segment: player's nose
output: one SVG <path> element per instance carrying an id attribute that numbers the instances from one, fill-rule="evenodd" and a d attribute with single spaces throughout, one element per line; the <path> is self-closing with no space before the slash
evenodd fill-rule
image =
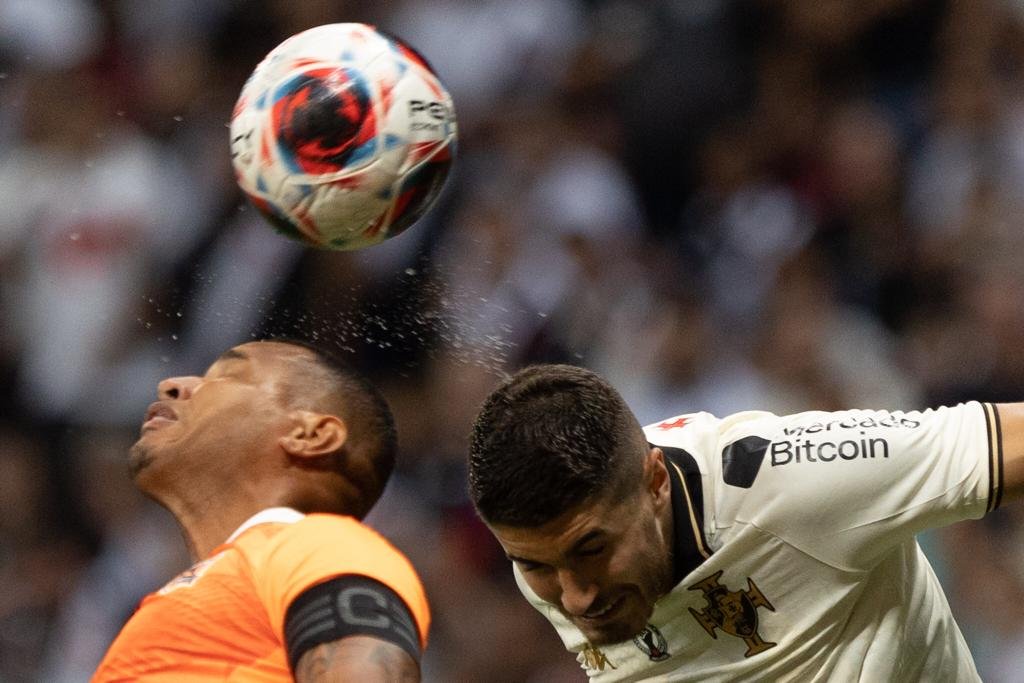
<path id="1" fill-rule="evenodd" d="M 560 600 L 563 610 L 568 614 L 574 616 L 582 616 L 586 614 L 593 604 L 599 593 L 599 589 L 596 583 L 589 581 L 573 572 L 561 571 L 558 577 L 561 591 Z"/>
<path id="2" fill-rule="evenodd" d="M 186 400 L 191 397 L 195 389 L 201 381 L 201 378 L 194 376 L 184 376 L 180 377 L 173 377 L 162 380 L 158 385 L 158 397 L 162 400 Z"/>

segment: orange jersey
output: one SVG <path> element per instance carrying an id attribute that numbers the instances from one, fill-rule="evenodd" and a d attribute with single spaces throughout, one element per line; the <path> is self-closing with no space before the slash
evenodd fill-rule
<path id="1" fill-rule="evenodd" d="M 300 515 L 294 511 L 274 509 L 257 515 L 211 555 L 145 598 L 115 640 L 94 675 L 92 683 L 136 680 L 193 683 L 212 681 L 267 682 L 292 680 L 285 647 L 284 624 L 286 611 L 295 598 L 318 583 L 343 575 L 361 575 L 381 582 L 403 598 L 417 624 L 421 647 L 425 646 L 430 617 L 423 588 L 410 562 L 381 536 L 353 518 L 327 514 Z"/>

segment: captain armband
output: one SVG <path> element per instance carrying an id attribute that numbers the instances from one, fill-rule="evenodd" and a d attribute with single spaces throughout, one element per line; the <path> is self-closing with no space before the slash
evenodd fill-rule
<path id="1" fill-rule="evenodd" d="M 352 636 L 367 636 L 377 638 L 401 646 L 418 664 L 421 653 L 418 631 L 412 613 L 396 592 L 379 581 L 360 575 L 343 575 L 313 586 L 297 597 L 288 607 L 284 621 L 285 642 L 290 666 L 294 669 L 305 652 L 321 644 Z"/>

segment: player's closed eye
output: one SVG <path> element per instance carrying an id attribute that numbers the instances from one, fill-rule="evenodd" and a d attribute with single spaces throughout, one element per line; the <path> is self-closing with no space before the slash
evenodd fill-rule
<path id="1" fill-rule="evenodd" d="M 539 570 L 546 566 L 541 563 L 533 562 L 525 560 L 515 560 L 521 571 L 526 572 L 531 572 Z"/>

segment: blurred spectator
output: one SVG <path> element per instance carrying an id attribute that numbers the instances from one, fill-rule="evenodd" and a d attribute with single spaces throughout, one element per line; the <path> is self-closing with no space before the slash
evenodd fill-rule
<path id="1" fill-rule="evenodd" d="M 142 335 L 136 317 L 148 277 L 158 278 L 189 244 L 189 236 L 176 221 L 174 205 L 187 203 L 187 195 L 167 194 L 171 160 L 158 155 L 155 145 L 109 110 L 105 82 L 86 70 L 34 74 L 21 115 L 25 132 L 24 140 L 0 163 L 0 199 L 7 208 L 0 220 L 0 232 L 15 235 L 8 246 L 18 251 L 19 266 L 5 284 L 17 290 L 3 325 L 19 329 L 21 397 L 30 411 L 48 419 L 119 420 L 138 409 L 138 396 L 124 390 L 136 386 L 118 376 L 137 349 L 132 342 Z"/>
<path id="2" fill-rule="evenodd" d="M 58 614 L 50 636 L 41 679 L 55 683 L 88 680 L 98 663 L 100 657 L 145 594 L 158 588 L 189 565 L 189 559 L 172 518 L 165 511 L 143 498 L 131 482 L 126 466 L 127 452 L 134 439 L 133 431 L 104 431 L 93 429 L 76 431 L 68 448 L 72 460 L 70 478 L 76 482 L 82 516 L 79 520 L 101 540 L 97 551 L 71 584 L 69 593 Z"/>
<path id="3" fill-rule="evenodd" d="M 58 524 L 60 520 L 46 457 L 46 442 L 28 428 L 23 430 L 8 424 L 0 424 L 0 579 L 6 587 L 0 594 L 0 679 L 14 681 L 35 680 L 57 611 L 69 597 L 72 578 L 85 559 L 82 544 Z"/>

